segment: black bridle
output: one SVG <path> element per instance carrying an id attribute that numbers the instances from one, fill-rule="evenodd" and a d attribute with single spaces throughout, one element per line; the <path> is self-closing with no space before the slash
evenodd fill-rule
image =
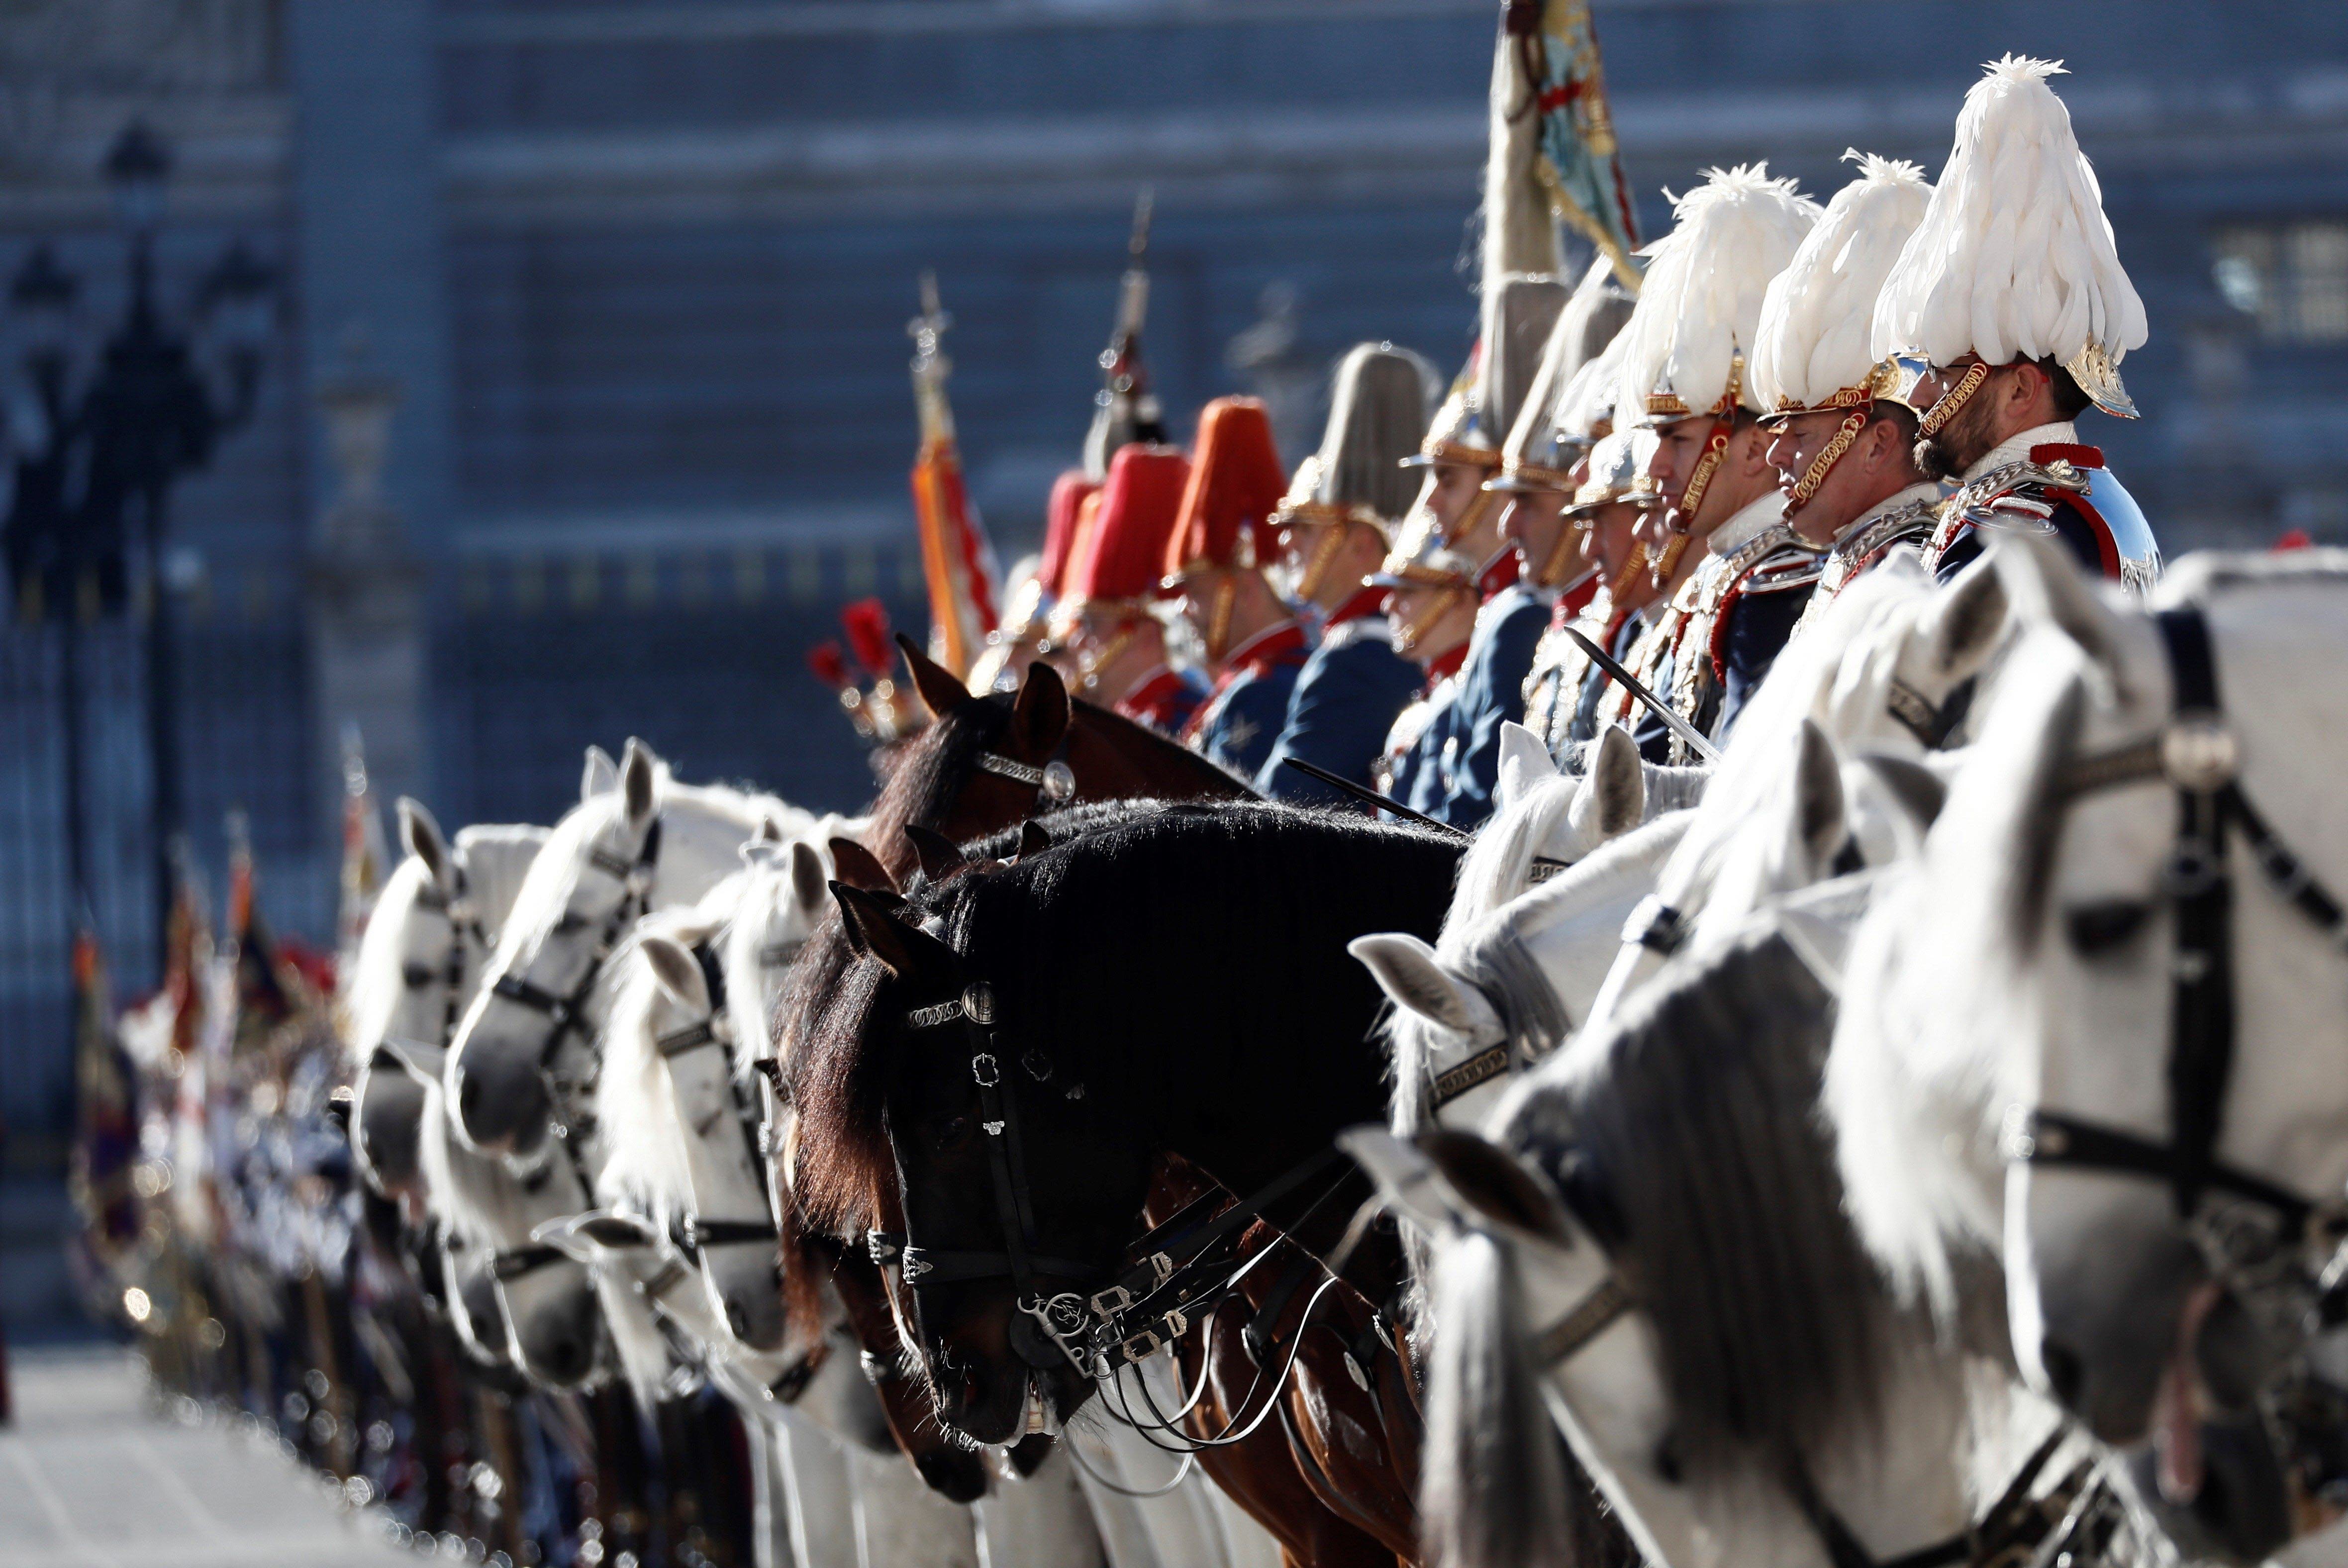
<path id="1" fill-rule="evenodd" d="M 674 1064 L 677 1058 L 704 1050 L 727 1051 L 732 1037 L 726 1024 L 727 991 L 714 940 L 705 939 L 689 950 L 703 975 L 711 1009 L 707 1016 L 654 1039 L 654 1055 L 664 1063 Z M 771 1212 L 757 1220 L 707 1219 L 687 1212 L 678 1222 L 673 1238 L 682 1253 L 697 1259 L 705 1248 L 778 1240 L 779 1229 Z M 747 1100 L 748 1082 L 727 1072 L 729 1089 L 736 1120 L 745 1140 L 750 1171 L 758 1172 L 765 1158 L 762 1125 Z"/>
<path id="2" fill-rule="evenodd" d="M 463 985 L 467 964 L 466 943 L 469 938 L 486 954 L 490 944 L 469 894 L 469 881 L 462 866 L 452 860 L 448 863 L 455 886 L 445 892 L 435 883 L 417 893 L 416 906 L 441 913 L 450 927 L 448 951 L 438 970 L 419 963 L 403 967 L 403 984 L 410 990 L 420 990 L 438 980 L 446 989 L 441 1044 L 452 1037 L 461 1016 L 467 997 Z"/>
<path id="3" fill-rule="evenodd" d="M 546 1016 L 549 1029 L 538 1051 L 541 1067 L 551 1069 L 561 1049 L 581 1027 L 582 1009 L 607 960 L 632 926 L 647 912 L 654 871 L 656 867 L 662 839 L 662 820 L 655 815 L 633 861 L 599 847 L 590 849 L 587 863 L 621 882 L 624 894 L 603 921 L 584 972 L 567 993 L 556 994 L 514 973 L 500 974 L 490 985 L 490 994 Z"/>
<path id="4" fill-rule="evenodd" d="M 2338 1200 L 2315 1201 L 2221 1160 L 2217 1153 L 2234 1054 L 2235 1025 L 2230 844 L 2237 834 L 2274 891 L 2337 947 L 2348 937 L 2348 913 L 2275 832 L 2240 784 L 2240 746 L 2226 725 L 2208 624 L 2199 609 L 2186 604 L 2160 612 L 2155 618 L 2168 660 L 2174 693 L 2170 721 L 2150 738 L 2079 761 L 2065 772 L 2060 789 L 2065 804 L 2102 789 L 2163 779 L 2177 792 L 2179 828 L 2162 883 L 2176 925 L 2168 1081 L 2171 1134 L 2160 1141 L 2065 1112 L 2034 1109 L 2013 1117 L 2003 1152 L 2015 1162 L 2132 1174 L 2168 1184 L 2180 1219 L 2192 1219 L 2206 1193 L 2218 1192 L 2266 1210 L 2291 1237 L 2302 1238 L 2327 1260 L 2348 1231 L 2348 1205 Z"/>
<path id="5" fill-rule="evenodd" d="M 907 1286 L 922 1289 L 978 1280 L 1009 1278 L 1016 1295 L 1009 1342 L 1024 1362 L 1040 1370 L 1069 1365 L 1088 1378 L 1148 1359 L 1184 1333 L 1207 1297 L 1228 1292 L 1234 1275 L 1230 1246 L 1272 1206 L 1318 1176 L 1349 1172 L 1349 1159 L 1334 1148 L 1324 1150 L 1229 1208 L 1217 1209 L 1222 1190 L 1210 1190 L 1127 1249 L 1139 1260 L 1102 1284 L 1098 1265 L 1040 1252 L 1014 1084 L 1007 1082 L 996 1037 L 997 1006 L 992 985 L 977 981 L 949 1001 L 909 1011 L 905 1021 L 915 1029 L 964 1025 L 1004 1246 L 999 1250 L 946 1250 L 920 1247 L 904 1235 L 871 1231 L 867 1243 L 876 1264 L 898 1264 Z M 1056 1066 L 1041 1047 L 1031 1047 L 1018 1057 L 1018 1068 L 1039 1086 L 1054 1079 Z M 1076 1082 L 1061 1091 L 1067 1099 L 1082 1099 L 1085 1087 Z M 1048 1289 L 1049 1283 L 1097 1288 Z"/>

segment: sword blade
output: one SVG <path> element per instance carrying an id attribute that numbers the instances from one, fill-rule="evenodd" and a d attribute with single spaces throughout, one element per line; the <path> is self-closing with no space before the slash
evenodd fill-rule
<path id="1" fill-rule="evenodd" d="M 1569 625 L 1564 630 L 1582 647 L 1595 664 L 1656 714 L 1659 718 L 1700 758 L 1708 762 L 1718 763 L 1722 755 L 1717 748 L 1641 682 L 1631 672 L 1578 627 Z"/>
<path id="2" fill-rule="evenodd" d="M 1390 798 L 1297 758 L 1282 758 L 1283 763 L 1358 800 L 1399 817 L 1450 835 L 1464 838 L 1470 836 L 1466 830 L 1420 813 Z"/>

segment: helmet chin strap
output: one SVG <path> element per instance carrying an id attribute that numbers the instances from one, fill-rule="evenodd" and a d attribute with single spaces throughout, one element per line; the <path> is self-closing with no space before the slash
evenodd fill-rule
<path id="1" fill-rule="evenodd" d="M 1937 436 L 1978 391 L 1988 377 L 1991 367 L 1985 361 L 1976 360 L 1961 379 L 1920 416 L 1919 435 L 1925 439 Z"/>
<path id="2" fill-rule="evenodd" d="M 1314 603 L 1344 542 L 1344 523 L 1326 524 L 1321 536 L 1316 542 L 1298 582 L 1297 592 L 1300 599 Z"/>
<path id="3" fill-rule="evenodd" d="M 1210 610 L 1205 641 L 1205 655 L 1210 665 L 1220 665 L 1229 647 L 1231 624 L 1235 606 L 1237 588 L 1236 575 L 1227 573 L 1219 578 Z"/>
<path id="4" fill-rule="evenodd" d="M 1436 595 L 1430 607 L 1424 614 L 1394 628 L 1394 642 L 1398 652 L 1409 653 L 1416 649 L 1424 634 L 1446 614 L 1449 613 L 1454 596 L 1470 590 L 1447 587 Z"/>
<path id="5" fill-rule="evenodd" d="M 1724 459 L 1739 404 L 1744 362 L 1741 353 L 1733 353 L 1726 384 L 1704 448 L 1676 503 L 1666 514 L 1666 525 L 1673 536 L 1655 563 L 1654 583 L 1659 591 L 1669 580 L 1685 553 L 1692 534 L 1693 521 Z"/>
<path id="6" fill-rule="evenodd" d="M 1578 531 L 1561 521 L 1555 541 L 1532 575 L 1533 585 L 1541 588 L 1555 588 L 1561 585 L 1570 562 L 1579 552 Z"/>
<path id="7" fill-rule="evenodd" d="M 1834 468 L 1849 453 L 1871 417 L 1872 404 L 1863 404 L 1849 412 L 1797 481 L 1781 512 L 1781 521 L 1788 521 L 1812 500 Z"/>
<path id="8" fill-rule="evenodd" d="M 1631 552 L 1622 567 L 1607 585 L 1608 603 L 1619 610 L 1634 583 L 1648 571 L 1650 563 L 1645 543 L 1634 540 Z"/>

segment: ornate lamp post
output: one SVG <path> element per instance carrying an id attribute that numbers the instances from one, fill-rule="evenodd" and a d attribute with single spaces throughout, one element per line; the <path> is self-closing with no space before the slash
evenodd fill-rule
<path id="1" fill-rule="evenodd" d="M 44 247 L 34 252 L 10 288 L 10 304 L 24 338 L 35 428 L 16 433 L 18 484 L 5 531 L 21 607 L 55 603 L 64 628 L 68 849 L 77 901 L 88 893 L 83 842 L 77 638 L 78 623 L 131 605 L 144 621 L 158 931 L 170 906 L 172 843 L 181 830 L 172 584 L 167 580 L 168 493 L 178 479 L 208 464 L 220 439 L 252 418 L 274 307 L 274 275 L 240 240 L 198 282 L 180 325 L 168 319 L 156 295 L 155 250 L 170 166 L 170 148 L 147 126 L 135 122 L 119 136 L 104 164 L 128 248 L 130 288 L 126 315 L 107 335 L 88 383 L 76 397 L 70 385 L 70 315 L 78 284 Z M 129 572 L 133 548 L 144 570 Z"/>

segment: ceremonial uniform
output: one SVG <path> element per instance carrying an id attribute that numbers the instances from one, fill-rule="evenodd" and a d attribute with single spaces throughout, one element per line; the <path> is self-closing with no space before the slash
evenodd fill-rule
<path id="1" fill-rule="evenodd" d="M 1383 557 L 1398 522 L 1410 510 L 1416 481 L 1404 465 L 1424 434 L 1434 375 L 1424 360 L 1390 345 L 1364 343 L 1348 352 L 1332 377 L 1330 412 L 1320 448 L 1301 462 L 1274 520 L 1297 574 L 1297 594 L 1310 605 L 1334 600 L 1315 647 L 1298 674 L 1281 731 L 1255 779 L 1266 796 L 1316 805 L 1354 804 L 1344 793 L 1284 763 L 1291 757 L 1366 788 L 1375 787 L 1375 766 L 1395 721 L 1419 692 L 1425 672 L 1395 647 L 1394 630 L 1385 613 L 1385 590 L 1361 583 L 1358 565 L 1348 566 L 1351 586 L 1333 577 L 1338 563 L 1374 542 Z"/>
<path id="2" fill-rule="evenodd" d="M 1291 756 L 1371 789 L 1376 787 L 1373 769 L 1396 718 L 1419 693 L 1426 673 L 1394 649 L 1392 630 L 1382 609 L 1385 590 L 1365 586 L 1332 614 L 1318 644 L 1297 674 L 1282 731 L 1255 778 L 1256 789 L 1268 796 L 1303 803 L 1349 804 L 1341 792 L 1283 763 Z"/>
<path id="3" fill-rule="evenodd" d="M 1184 743 L 1244 779 L 1255 778 L 1286 725 L 1291 698 L 1311 650 L 1304 627 L 1292 620 L 1264 631 L 1228 654 L 1225 668 L 1181 735 Z"/>
<path id="4" fill-rule="evenodd" d="M 1787 639 L 1818 579 L 1821 552 L 1801 541 L 1779 518 L 1783 500 L 1774 490 L 1749 504 L 1721 525 L 1707 540 L 1708 558 L 1680 589 L 1634 655 L 1632 671 L 1698 731 L 1717 741 L 1725 738 L 1752 688 L 1764 677 Z M 1643 752 L 1651 761 L 1684 765 L 1699 759 L 1650 711 L 1625 711 Z"/>
<path id="5" fill-rule="evenodd" d="M 2162 564 L 2157 544 L 2137 505 L 2106 467 L 2100 449 L 2078 443 L 2073 424 L 2064 421 L 2024 431 L 1997 447 L 1969 469 L 1958 491 L 1944 502 L 1928 547 L 1928 560 L 1939 581 L 1949 582 L 1984 550 L 1988 537 L 1999 531 L 2050 534 L 2063 541 L 2085 571 L 2146 593 L 2157 580 Z"/>
<path id="6" fill-rule="evenodd" d="M 1182 734 L 1210 695 L 1206 683 L 1193 672 L 1161 665 L 1148 674 L 1114 705 L 1114 712 L 1146 725 L 1172 738 Z"/>
<path id="7" fill-rule="evenodd" d="M 2120 263 L 2094 174 L 2073 138 L 2069 115 L 2049 84 L 2061 65 L 2012 55 L 1992 63 L 1966 96 L 1941 193 L 1887 277 L 1873 319 L 1869 350 L 1890 366 L 1894 393 L 1918 410 L 1920 438 L 1949 459 L 1968 408 L 2000 369 L 2029 365 L 2044 375 L 2042 403 L 2065 413 L 2085 403 L 2120 418 L 2137 416 L 2118 373 L 2123 357 L 2147 339 L 2145 307 Z M 2141 511 L 2066 418 L 2003 436 L 1994 448 L 1970 461 L 1927 546 L 1927 560 L 1941 581 L 1952 579 L 2002 531 L 2060 539 L 2085 571 L 2145 593 L 2158 577 L 2161 553 Z M 2013 234 L 2042 237 L 2016 247 Z"/>
<path id="8" fill-rule="evenodd" d="M 1771 281 L 1789 264 L 1818 221 L 1819 209 L 1787 181 L 1756 166 L 1715 171 L 1675 202 L 1676 228 L 1651 249 L 1650 267 L 1630 325 L 1616 390 L 1618 413 L 1637 411 L 1640 428 L 1675 434 L 1703 432 L 1697 457 L 1670 478 L 1678 493 L 1663 498 L 1670 535 L 1654 567 L 1654 581 L 1669 585 L 1687 548 L 1700 540 L 1707 554 L 1643 632 L 1627 665 L 1641 683 L 1697 732 L 1713 737 L 1733 724 L 1746 694 L 1766 674 L 1815 578 L 1817 554 L 1782 522 L 1784 499 L 1772 489 L 1716 521 L 1729 480 L 1723 469 L 1747 418 L 1767 412 L 1747 373 L 1746 354 L 1755 344 Z M 1629 724 L 1649 760 L 1686 764 L 1698 758 L 1626 689 L 1601 715 Z"/>
<path id="9" fill-rule="evenodd" d="M 1406 773 L 1415 788 L 1427 783 L 1430 807 L 1408 799 L 1406 802 L 1457 827 L 1474 828 L 1492 811 L 1498 781 L 1502 723 L 1519 721 L 1523 714 L 1523 684 L 1551 610 L 1548 599 L 1519 582 L 1500 592 L 1479 610 L 1477 625 L 1449 694 L 1414 744 Z"/>
<path id="10" fill-rule="evenodd" d="M 1420 813 L 1439 819 L 1450 789 L 1447 760 L 1456 761 L 1457 747 L 1447 760 L 1442 747 L 1447 736 L 1436 734 L 1436 727 L 1451 707 L 1456 693 L 1457 676 L 1469 652 L 1465 643 L 1428 665 L 1419 696 L 1402 712 L 1389 733 L 1380 768 L 1380 790 Z"/>
<path id="11" fill-rule="evenodd" d="M 1894 550 L 1906 545 L 1921 551 L 1929 545 L 1939 521 L 1942 496 L 1940 487 L 1925 480 L 1901 490 L 1860 515 L 1838 533 L 1821 563 L 1819 579 L 1795 629 L 1797 635 L 1852 582 L 1882 562 Z"/>

